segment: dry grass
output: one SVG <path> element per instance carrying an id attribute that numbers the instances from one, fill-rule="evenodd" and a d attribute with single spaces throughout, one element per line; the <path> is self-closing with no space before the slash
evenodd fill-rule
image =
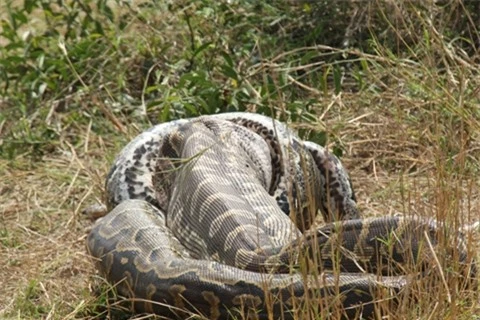
<path id="1" fill-rule="evenodd" d="M 103 181 L 112 158 L 118 149 L 114 144 L 105 142 L 112 138 L 127 142 L 128 137 L 98 137 L 89 132 L 88 127 L 82 127 L 76 133 L 84 137 L 76 147 L 59 140 L 56 150 L 40 159 L 18 157 L 13 163 L 2 160 L 0 166 L 4 173 L 0 184 L 1 208 L 0 248 L 2 285 L 0 289 L 0 302 L 2 318 L 34 319 L 39 318 L 57 319 L 90 318 L 88 310 L 92 310 L 96 302 L 91 292 L 92 280 L 97 275 L 85 251 L 85 237 L 91 222 L 80 214 L 82 208 L 102 198 Z M 339 126 L 336 133 L 347 151 L 342 160 L 350 171 L 362 211 L 367 215 L 389 215 L 396 212 L 413 213 L 423 216 L 435 216 L 448 205 L 458 205 L 466 223 L 477 219 L 480 208 L 478 179 L 474 175 L 444 176 L 438 162 L 444 160 L 429 136 L 435 134 L 418 125 L 418 121 L 408 122 L 397 113 L 408 115 L 412 110 L 396 110 L 394 116 L 390 107 L 361 106 L 357 98 L 353 95 L 340 98 L 343 106 L 337 106 L 327 113 L 327 123 Z M 468 149 L 462 150 L 465 158 L 478 159 L 479 141 L 472 136 Z M 440 179 L 446 179 L 449 184 L 444 191 Z"/>
<path id="2" fill-rule="evenodd" d="M 92 150 L 85 151 L 83 146 L 76 149 L 59 141 L 58 149 L 40 159 L 34 159 L 18 157 L 13 163 L 2 160 L 0 165 L 3 173 L 0 189 L 2 208 L 0 214 L 2 225 L 0 229 L 0 252 L 2 268 L 0 274 L 2 280 L 0 304 L 2 317 L 41 319 L 46 316 L 54 319 L 75 317 L 77 309 L 83 310 L 85 303 L 91 299 L 89 289 L 90 277 L 94 272 L 91 262 L 87 257 L 85 249 L 85 236 L 90 223 L 79 214 L 87 198 L 90 203 L 99 194 L 102 187 L 101 177 L 109 165 L 101 162 L 98 154 L 107 148 L 98 146 L 100 139 L 93 139 L 90 135 Z"/>

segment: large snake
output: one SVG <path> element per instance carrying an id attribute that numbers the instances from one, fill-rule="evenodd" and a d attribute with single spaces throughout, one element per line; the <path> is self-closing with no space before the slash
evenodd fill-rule
<path id="1" fill-rule="evenodd" d="M 352 186 L 346 171 L 338 159 L 322 147 L 311 142 L 302 141 L 282 123 L 260 115 L 244 113 L 228 113 L 170 122 L 158 125 L 140 135 L 126 146 L 117 158 L 107 178 L 106 187 L 110 212 L 96 223 L 88 237 L 87 249 L 97 260 L 98 267 L 109 282 L 116 285 L 120 294 L 131 299 L 134 311 L 153 313 L 168 317 L 184 318 L 194 313 L 210 319 L 244 318 L 249 319 L 290 319 L 303 314 L 319 314 L 328 315 L 341 305 L 343 318 L 369 317 L 374 314 L 376 302 L 381 295 L 394 296 L 409 282 L 401 275 L 408 264 L 418 266 L 417 271 L 424 271 L 431 260 L 431 252 L 425 245 L 437 245 L 440 228 L 434 221 L 410 218 L 390 217 L 360 219 Z M 447 252 L 462 262 L 468 261 L 466 253 L 460 241 Z M 319 210 L 327 224 L 319 227 L 314 219 Z"/>

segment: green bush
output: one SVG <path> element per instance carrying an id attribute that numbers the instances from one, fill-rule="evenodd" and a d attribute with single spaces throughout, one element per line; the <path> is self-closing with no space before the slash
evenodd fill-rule
<path id="1" fill-rule="evenodd" d="M 451 46 L 451 53 L 465 59 L 478 59 L 475 53 L 479 43 L 477 28 L 480 13 L 479 2 L 455 2 L 423 4 L 417 1 L 386 2 L 330 1 L 291 1 L 281 0 L 262 2 L 245 0 L 227 1 L 200 0 L 192 1 L 145 1 L 138 3 L 120 0 L 114 2 L 103 0 L 71 1 L 25 0 L 22 5 L 8 0 L 1 21 L 0 39 L 6 44 L 0 48 L 0 91 L 3 96 L 1 120 L 8 121 L 0 147 L 3 155 L 11 158 L 20 153 L 34 151 L 40 155 L 60 133 L 58 129 L 74 121 L 86 122 L 97 116 L 132 117 L 141 121 L 157 123 L 177 118 L 228 111 L 252 110 L 286 119 L 308 121 L 313 119 L 317 96 L 371 90 L 378 92 L 385 89 L 378 85 L 378 71 L 383 72 L 402 59 L 415 63 L 428 60 L 434 66 L 448 70 L 452 57 L 445 57 L 445 44 Z M 52 113 L 69 113 L 56 126 L 52 121 Z M 418 94 L 426 88 L 416 88 L 411 94 Z M 396 78 L 387 73 L 381 76 L 389 79 Z M 108 126 L 98 130 L 109 130 Z"/>

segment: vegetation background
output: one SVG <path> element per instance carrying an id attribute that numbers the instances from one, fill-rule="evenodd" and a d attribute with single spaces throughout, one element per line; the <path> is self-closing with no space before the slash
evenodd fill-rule
<path id="1" fill-rule="evenodd" d="M 328 147 L 339 156 L 350 171 L 362 211 L 366 216 L 398 213 L 435 217 L 456 229 L 479 220 L 480 204 L 479 182 L 480 154 L 480 1 L 442 0 L 363 1 L 359 0 L 329 1 L 276 0 L 268 1 L 236 0 L 142 1 L 114 0 L 2 0 L 0 6 L 0 301 L 0 319 L 86 319 L 105 318 L 112 310 L 106 306 L 105 291 L 97 290 L 101 283 L 85 250 L 85 237 L 92 222 L 80 213 L 88 205 L 102 202 L 105 175 L 116 154 L 131 139 L 150 125 L 178 118 L 231 111 L 249 111 L 269 115 L 290 123 L 305 137 Z M 418 303 L 391 315 L 389 319 L 480 319 L 479 300 L 472 291 L 448 285 L 420 290 Z M 467 233 L 471 254 L 478 253 L 478 243 Z"/>

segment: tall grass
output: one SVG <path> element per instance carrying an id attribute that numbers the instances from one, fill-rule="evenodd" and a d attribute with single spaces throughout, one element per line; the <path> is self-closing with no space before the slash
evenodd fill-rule
<path id="1" fill-rule="evenodd" d="M 367 217 L 397 213 L 434 218 L 456 230 L 478 221 L 479 199 L 478 179 L 479 165 L 480 101 L 479 48 L 480 2 L 474 1 L 284 1 L 122 1 L 88 0 L 84 1 L 6 0 L 0 6 L 0 169 L 2 176 L 0 183 L 0 260 L 5 267 L 0 273 L 5 285 L 0 288 L 0 316 L 9 318 L 94 318 L 111 312 L 111 307 L 104 313 L 96 307 L 105 305 L 105 291 L 97 298 L 88 291 L 95 273 L 84 249 L 83 237 L 90 224 L 80 214 L 81 209 L 95 199 L 102 201 L 104 176 L 117 151 L 132 137 L 152 124 L 179 118 L 230 111 L 251 111 L 273 116 L 289 123 L 304 137 L 326 146 L 342 159 L 351 174 L 362 211 Z M 453 276 L 459 271 L 454 267 L 444 271 L 445 281 L 433 282 L 426 278 L 412 289 L 416 300 L 405 299 L 398 312 L 388 314 L 389 319 L 472 319 L 480 313 L 477 295 Z M 467 231 L 466 242 L 473 258 L 479 248 L 473 233 Z M 451 244 L 454 235 L 446 234 L 445 245 Z M 440 271 L 446 261 L 437 256 Z"/>

